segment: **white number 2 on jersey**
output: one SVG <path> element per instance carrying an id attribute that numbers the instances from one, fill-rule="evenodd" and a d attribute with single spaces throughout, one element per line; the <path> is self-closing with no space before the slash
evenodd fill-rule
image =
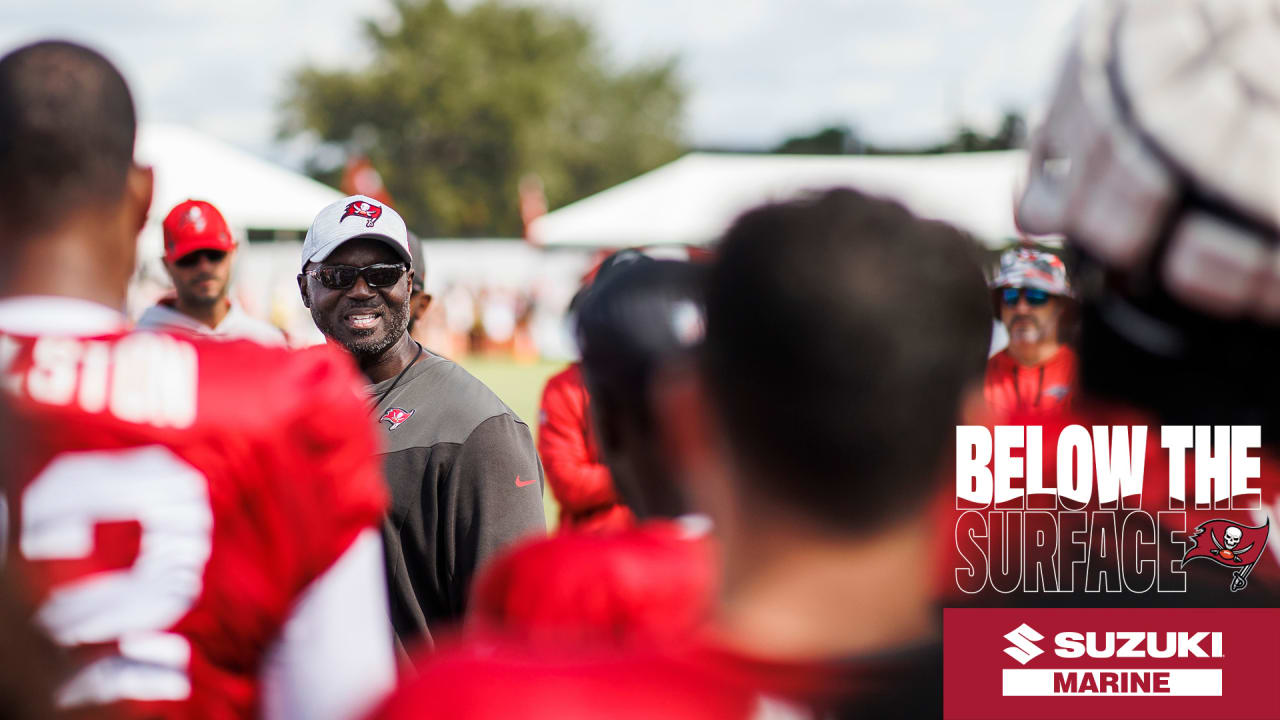
<path id="1" fill-rule="evenodd" d="M 140 549 L 134 564 L 128 569 L 96 573 L 56 586 L 37 614 L 38 621 L 58 643 L 68 646 L 116 641 L 120 654 L 99 659 L 86 666 L 59 691 L 58 703 L 64 707 L 124 700 L 182 700 L 190 696 L 190 644 L 182 636 L 164 631 L 186 615 L 201 592 L 204 569 L 211 552 L 212 515 L 205 476 L 162 445 L 121 450 L 76 452 L 59 455 L 26 487 L 21 504 L 20 554 L 32 561 L 85 558 L 93 552 L 95 526 L 102 522 L 137 521 L 141 527 Z"/>

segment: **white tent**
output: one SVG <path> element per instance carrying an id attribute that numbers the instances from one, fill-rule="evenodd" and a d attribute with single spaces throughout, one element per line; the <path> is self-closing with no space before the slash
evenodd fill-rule
<path id="1" fill-rule="evenodd" d="M 144 233 L 142 249 L 143 256 L 159 256 L 162 252 L 158 227 L 170 208 L 188 198 L 203 199 L 217 206 L 241 241 L 247 228 L 305 232 L 317 212 L 326 205 L 342 197 L 341 193 L 304 175 L 264 160 L 219 140 L 182 126 L 151 123 L 140 127 L 136 155 L 140 162 L 154 167 L 155 188 L 148 232 Z"/>
<path id="2" fill-rule="evenodd" d="M 344 196 L 340 192 L 294 171 L 272 163 L 209 136 L 182 126 L 151 123 L 140 126 L 136 153 L 138 161 L 153 168 L 156 181 L 148 223 L 139 236 L 139 269 L 130 288 L 129 311 L 135 317 L 170 287 L 159 258 L 163 255 L 162 221 L 172 207 L 189 198 L 207 200 L 220 209 L 241 246 L 235 270 L 235 295 L 248 311 L 289 330 L 296 343 L 317 342 L 320 338 L 298 296 L 292 277 L 298 272 L 301 238 L 320 209 Z M 296 239 L 283 242 L 247 243 L 249 229 L 281 232 Z"/>
<path id="3" fill-rule="evenodd" d="M 1026 155 L 1019 151 L 920 156 L 818 156 L 691 153 L 667 165 L 540 217 L 531 224 L 530 237 L 534 242 L 551 246 L 595 246 L 616 247 L 673 243 L 705 244 L 717 238 L 741 212 L 763 202 L 793 198 L 803 192 L 843 186 L 898 200 L 918 214 L 953 223 L 995 247 L 1018 235 L 1012 219 L 1012 204 L 1018 184 L 1025 175 Z"/>

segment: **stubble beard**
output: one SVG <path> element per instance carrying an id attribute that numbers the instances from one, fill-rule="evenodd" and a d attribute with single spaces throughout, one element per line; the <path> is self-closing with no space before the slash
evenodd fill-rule
<path id="1" fill-rule="evenodd" d="M 1037 344 L 1045 339 L 1045 328 L 1032 316 L 1020 316 L 1013 319 L 1009 327 L 1010 341 L 1029 344 Z"/>
<path id="2" fill-rule="evenodd" d="M 376 337 L 377 328 L 359 329 L 336 328 L 329 321 L 327 317 L 323 317 L 312 307 L 313 320 L 324 335 L 336 341 L 357 358 L 371 358 L 382 354 L 394 345 L 407 331 L 409 307 L 409 299 L 400 306 L 387 305 L 389 331 L 381 337 Z"/>
<path id="3" fill-rule="evenodd" d="M 179 298 L 185 306 L 199 308 L 206 308 L 211 307 L 223 301 L 227 296 L 229 283 L 223 283 L 220 287 L 217 292 L 211 295 L 205 295 L 193 292 L 183 293 L 179 293 Z M 197 280 L 192 283 L 193 286 L 201 281 Z"/>

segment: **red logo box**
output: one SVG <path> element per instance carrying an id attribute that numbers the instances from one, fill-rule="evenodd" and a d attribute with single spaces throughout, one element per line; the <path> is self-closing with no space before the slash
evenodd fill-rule
<path id="1" fill-rule="evenodd" d="M 1032 609 L 944 609 L 944 717 L 957 720 L 1115 718 L 1164 720 L 1218 718 L 1241 720 L 1280 718 L 1280 609 Z"/>

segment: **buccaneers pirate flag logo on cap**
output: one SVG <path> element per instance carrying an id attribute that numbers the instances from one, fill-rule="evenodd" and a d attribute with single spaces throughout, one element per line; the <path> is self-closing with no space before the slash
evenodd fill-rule
<path id="1" fill-rule="evenodd" d="M 1215 519 L 1200 524 L 1189 540 L 1193 544 L 1182 560 L 1183 565 L 1193 559 L 1204 558 L 1224 566 L 1236 569 L 1232 576 L 1230 591 L 1241 591 L 1247 584 L 1247 577 L 1256 562 L 1261 558 L 1268 538 L 1269 522 L 1260 527 L 1249 527 L 1226 519 Z"/>
<path id="2" fill-rule="evenodd" d="M 366 219 L 366 227 L 373 227 L 382 214 L 382 208 L 375 204 L 364 201 L 357 200 L 348 204 L 339 220 L 340 223 L 348 217 L 354 216 Z"/>

